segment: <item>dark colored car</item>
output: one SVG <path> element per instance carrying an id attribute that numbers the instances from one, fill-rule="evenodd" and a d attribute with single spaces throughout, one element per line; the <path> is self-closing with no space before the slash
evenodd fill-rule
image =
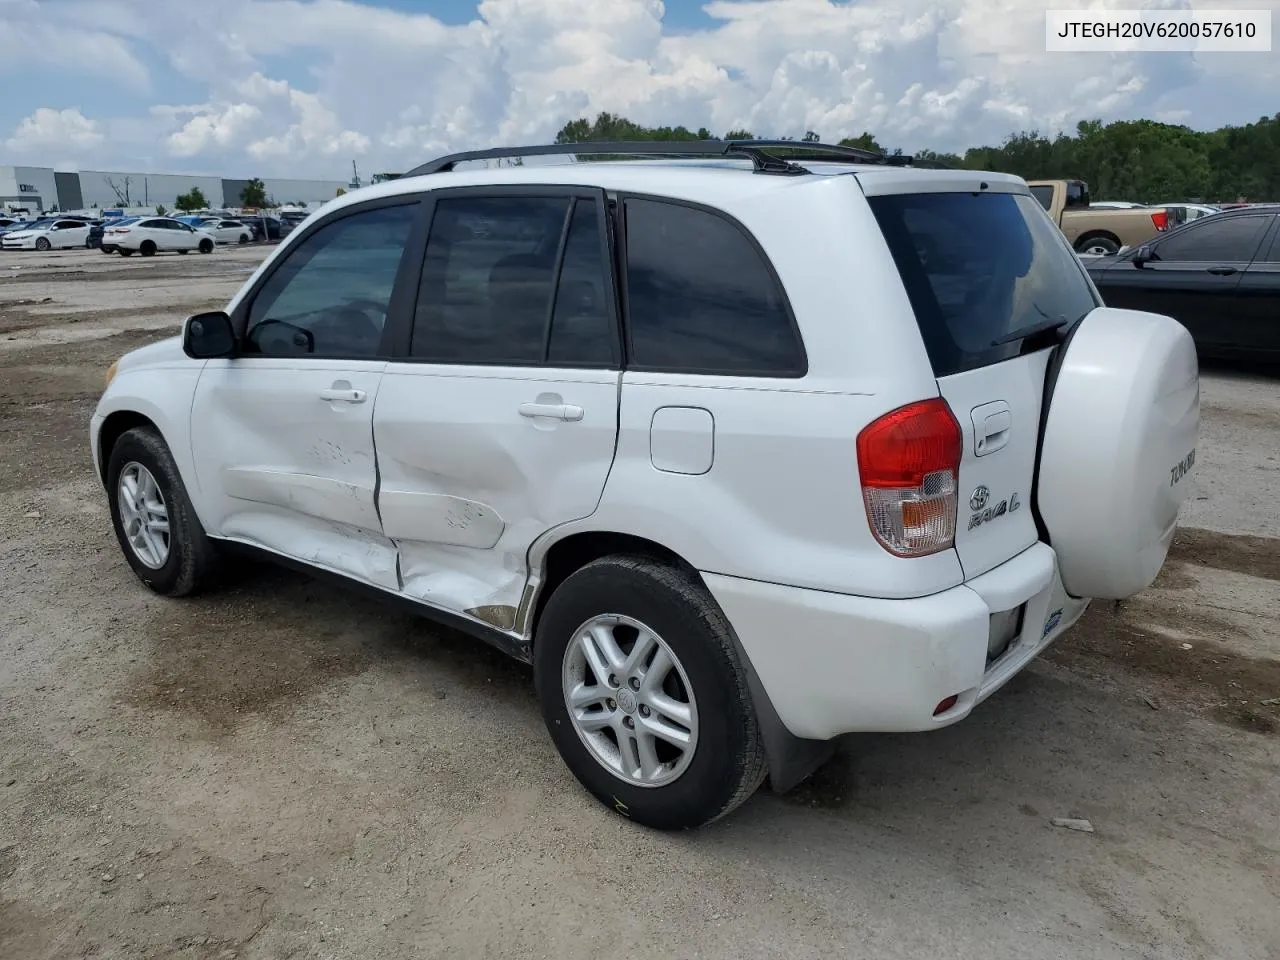
<path id="1" fill-rule="evenodd" d="M 282 224 L 280 220 L 274 217 L 262 215 L 250 215 L 236 218 L 242 223 L 250 227 L 253 232 L 255 242 L 277 242 L 290 231 L 282 228 Z"/>
<path id="2" fill-rule="evenodd" d="M 1201 357 L 1280 360 L 1280 205 L 1256 205 L 1225 211 L 1189 223 L 1135 249 L 1086 263 L 1086 268 L 1108 306 L 1149 311 L 1174 317 L 1190 330 Z"/>

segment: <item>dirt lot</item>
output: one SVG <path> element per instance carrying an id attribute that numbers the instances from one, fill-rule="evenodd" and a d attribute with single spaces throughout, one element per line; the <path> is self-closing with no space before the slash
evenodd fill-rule
<path id="1" fill-rule="evenodd" d="M 125 350 L 167 334 L 184 314 L 223 304 L 263 254 L 252 249 L 128 261 L 87 251 L 0 256 L 0 598 L 0 958 L 322 958 L 663 956 L 713 958 L 1262 958 L 1280 955 L 1280 700 L 1280 555 L 1280 391 L 1276 380 L 1230 372 L 1206 373 L 1197 491 L 1159 586 L 1123 606 L 1099 605 L 1053 650 L 964 723 L 933 735 L 852 738 L 812 781 L 785 799 L 762 793 L 730 820 L 690 836 L 650 834 L 596 807 L 561 765 L 539 721 L 528 672 L 475 643 L 295 575 L 267 568 L 245 570 L 240 586 L 197 602 L 166 601 L 147 594 L 120 558 L 87 450 L 86 425 L 107 365 Z M 1062 816 L 1089 818 L 1094 834 L 1051 826 Z"/>

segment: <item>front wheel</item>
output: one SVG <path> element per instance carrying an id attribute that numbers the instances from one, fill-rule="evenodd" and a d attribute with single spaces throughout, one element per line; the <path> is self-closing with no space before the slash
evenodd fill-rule
<path id="1" fill-rule="evenodd" d="M 534 646 L 535 682 L 544 720 L 561 756 L 579 781 L 600 801 L 618 813 L 647 826 L 666 830 L 698 827 L 728 814 L 752 795 L 765 778 L 766 759 L 742 664 L 738 660 L 729 624 L 697 577 L 671 565 L 642 557 L 616 556 L 593 561 L 557 586 L 539 619 Z"/>
<path id="2" fill-rule="evenodd" d="M 46 237 L 38 237 L 35 242 L 35 250 L 42 252 L 48 252 L 51 248 L 51 242 Z"/>
<path id="3" fill-rule="evenodd" d="M 238 240 L 238 244 L 245 244 L 249 242 L 249 237 L 244 234 L 240 234 Z"/>
<path id="4" fill-rule="evenodd" d="M 135 574 L 154 592 L 168 596 L 186 596 L 207 587 L 215 577 L 216 557 L 214 548 L 195 513 L 167 444 L 154 429 L 141 427 L 125 431 L 113 446 L 108 457 L 107 485 L 112 522 L 119 544 Z"/>
<path id="5" fill-rule="evenodd" d="M 204 239 L 200 241 L 198 249 L 201 254 L 208 254 L 212 252 L 214 248 L 214 244 L 212 240 Z"/>

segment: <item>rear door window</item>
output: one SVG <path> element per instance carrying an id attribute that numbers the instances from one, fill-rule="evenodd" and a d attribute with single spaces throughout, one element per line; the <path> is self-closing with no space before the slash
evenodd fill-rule
<path id="1" fill-rule="evenodd" d="M 1084 269 L 1062 235 L 1032 196 L 1022 194 L 949 192 L 876 196 L 868 199 L 893 256 L 913 308 L 936 377 L 944 377 L 1017 357 L 1023 341 L 995 342 L 1018 330 L 1053 321 L 1076 322 L 1100 304 L 1087 280 Z"/>

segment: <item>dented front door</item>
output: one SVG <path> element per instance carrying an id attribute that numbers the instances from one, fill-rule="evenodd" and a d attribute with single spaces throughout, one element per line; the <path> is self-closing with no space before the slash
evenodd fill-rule
<path id="1" fill-rule="evenodd" d="M 373 410 L 386 361 L 256 357 L 209 361 L 198 384 L 192 414 L 194 455 L 210 532 L 393 590 L 397 588 L 395 547 L 383 536 L 375 504 L 376 470 L 372 431 Z"/>

